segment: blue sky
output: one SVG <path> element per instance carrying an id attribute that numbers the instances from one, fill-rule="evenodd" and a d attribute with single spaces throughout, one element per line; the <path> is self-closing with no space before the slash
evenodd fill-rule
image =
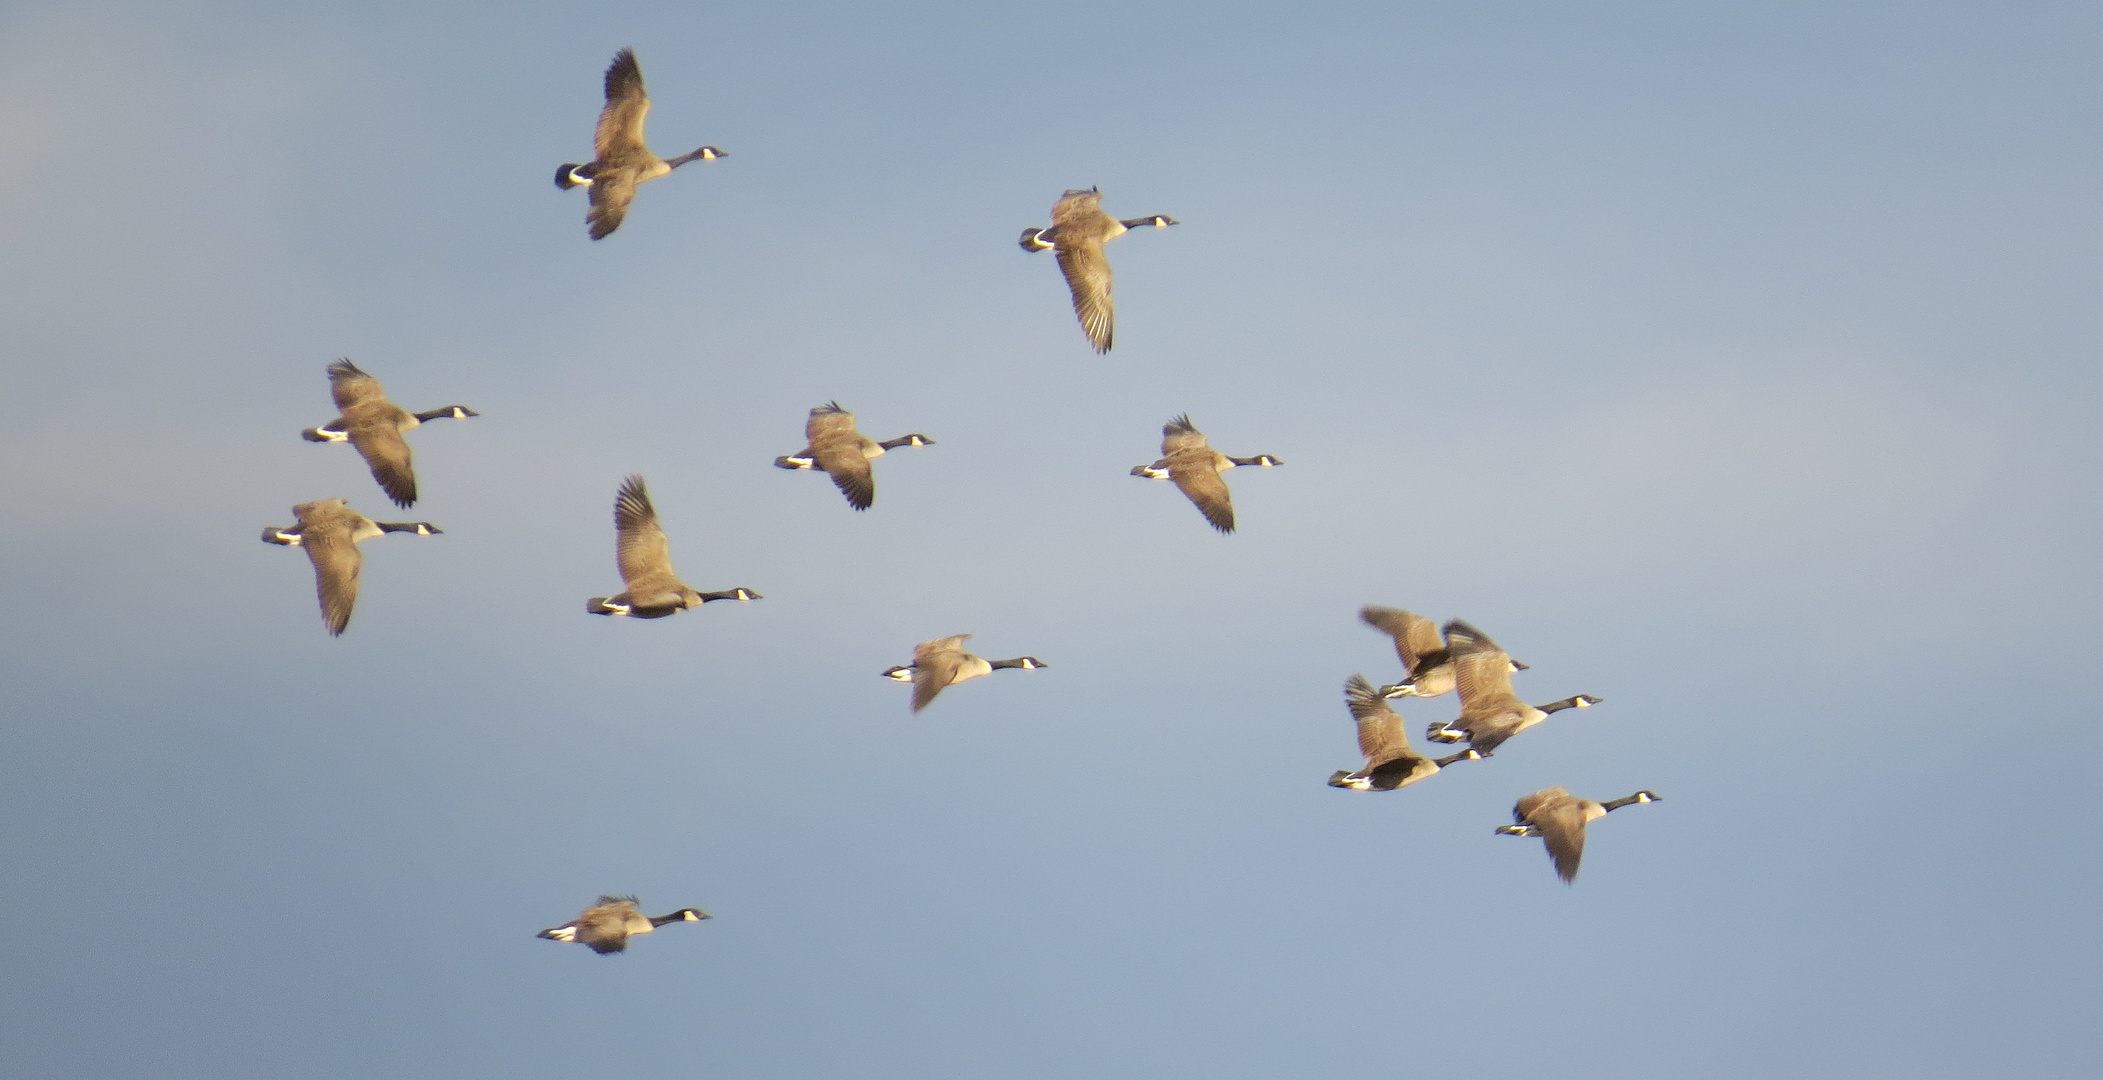
<path id="1" fill-rule="evenodd" d="M 2089 4 L 0 6 L 0 1053 L 24 1077 L 2088 1076 L 2101 1050 L 2087 714 L 2102 628 L 2098 342 L 2103 15 Z M 1339 686 L 1360 670 L 1379 682 L 1396 663 L 1361 604 L 1469 618 L 1532 665 L 1517 687 L 1535 701 L 1586 691 L 1606 699 L 1511 742 L 1492 760 L 1383 796 L 1321 782 L 1357 764 Z M 635 47 L 654 99 L 650 135 L 665 153 L 713 143 L 732 155 L 644 188 L 610 240 L 587 242 L 582 193 L 555 191 L 552 166 L 588 155 L 600 74 L 614 50 Z M 1099 185 L 1119 216 L 1167 213 L 1184 224 L 1117 240 L 1117 349 L 1089 352 L 1052 262 L 1014 239 L 1067 187 Z M 414 409 L 464 402 L 484 415 L 413 433 L 424 498 L 409 516 L 386 504 L 351 451 L 298 440 L 330 414 L 324 370 L 338 355 Z M 648 477 L 683 577 L 703 589 L 748 585 L 766 600 L 666 620 L 593 620 L 582 603 L 615 589 L 609 504 L 621 476 Z M 330 496 L 382 517 L 425 517 L 446 535 L 367 544 L 363 596 L 348 635 L 319 626 L 306 561 L 255 541 L 289 506 Z M 924 431 L 938 444 L 878 461 L 879 502 L 851 514 L 829 483 L 768 467 L 799 446 L 807 408 L 832 398 L 879 438 Z M 1241 530 L 1220 537 L 1167 487 L 1124 475 L 1157 455 L 1159 426 L 1185 410 L 1221 449 L 1287 463 L 1231 475 Z M 1602 822 L 1575 888 L 1556 883 L 1538 843 L 1497 839 L 1512 800 L 1549 783 L 1603 799 L 1645 786 L 1666 799 Z M 956 687 L 918 717 L 879 675 L 918 640 L 967 631 L 989 656 L 1032 654 L 1052 665 Z M 603 891 L 718 917 L 606 959 L 532 938 Z M 1453 702 L 1403 703 L 1413 731 Z"/>

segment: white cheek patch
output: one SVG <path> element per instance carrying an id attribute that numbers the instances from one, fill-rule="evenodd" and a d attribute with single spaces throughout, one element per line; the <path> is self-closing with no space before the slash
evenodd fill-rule
<path id="1" fill-rule="evenodd" d="M 609 609 L 609 613 L 616 616 L 627 616 L 631 614 L 631 606 L 627 605 L 616 605 L 608 603 L 603 606 Z"/>
<path id="2" fill-rule="evenodd" d="M 324 429 L 317 429 L 317 433 L 323 436 L 326 441 L 333 443 L 347 442 L 349 438 L 347 432 Z"/>
<path id="3" fill-rule="evenodd" d="M 561 927 L 548 931 L 548 936 L 552 939 L 565 942 L 574 942 L 576 932 L 574 927 Z"/>
<path id="4" fill-rule="evenodd" d="M 274 534 L 285 546 L 296 547 L 300 547 L 303 538 L 301 534 L 290 533 L 279 531 Z"/>

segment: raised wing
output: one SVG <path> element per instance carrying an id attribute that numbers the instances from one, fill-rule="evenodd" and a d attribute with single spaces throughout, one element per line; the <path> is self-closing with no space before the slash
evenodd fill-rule
<path id="1" fill-rule="evenodd" d="M 1355 674 L 1345 684 L 1346 703 L 1358 726 L 1358 746 L 1369 768 L 1401 754 L 1412 753 L 1401 719 L 1363 676 Z"/>
<path id="2" fill-rule="evenodd" d="M 1455 668 L 1455 682 L 1464 710 L 1486 703 L 1514 699 L 1510 683 L 1511 658 L 1488 637 L 1461 620 L 1452 620 L 1445 627 L 1446 640 Z"/>
<path id="3" fill-rule="evenodd" d="M 1446 648 L 1446 644 L 1432 620 L 1405 610 L 1370 605 L 1363 608 L 1360 614 L 1362 621 L 1392 637 L 1398 655 L 1408 675 L 1416 675 L 1422 657 Z"/>
<path id="4" fill-rule="evenodd" d="M 643 481 L 639 475 L 630 475 L 623 483 L 617 494 L 614 515 L 617 533 L 617 564 L 624 583 L 633 585 L 654 575 L 672 575 L 668 545 Z"/>
<path id="5" fill-rule="evenodd" d="M 386 401 L 380 382 L 355 366 L 348 358 L 340 358 L 327 369 L 331 384 L 332 398 L 340 413 L 346 413 L 356 406 L 374 401 Z"/>
<path id="6" fill-rule="evenodd" d="M 1195 428 L 1187 414 L 1181 414 L 1169 421 L 1163 428 L 1162 454 L 1166 457 L 1173 456 L 1183 451 L 1209 450 L 1209 443 L 1205 436 Z"/>
<path id="7" fill-rule="evenodd" d="M 390 423 L 362 423 L 353 425 L 348 433 L 349 440 L 364 458 L 374 478 L 396 505 L 407 508 L 417 500 L 417 488 L 410 450 L 398 427 Z"/>
<path id="8" fill-rule="evenodd" d="M 824 440 L 844 435 L 852 438 L 855 432 L 855 419 L 853 414 L 843 409 L 834 401 L 812 410 L 806 424 L 807 443 L 815 448 Z"/>
<path id="9" fill-rule="evenodd" d="M 624 48 L 617 53 L 605 75 L 605 104 L 595 130 L 594 142 L 597 159 L 602 162 L 646 150 L 643 132 L 645 119 L 650 105 L 639 68 L 632 49 Z M 626 199 L 620 205 L 625 209 Z"/>

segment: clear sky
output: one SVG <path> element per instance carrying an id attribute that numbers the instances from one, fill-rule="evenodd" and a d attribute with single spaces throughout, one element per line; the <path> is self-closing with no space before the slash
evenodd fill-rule
<path id="1" fill-rule="evenodd" d="M 1296 1076 L 2090 1077 L 2103 1050 L 2103 869 L 2091 806 L 2099 620 L 2103 9 L 2078 3 L 825 4 L 125 4 L 0 5 L 0 562 L 0 1057 L 30 1078 L 1266 1078 Z M 1600 695 L 1476 763 L 1390 795 L 1337 792 L 1323 779 L 1358 762 L 1341 682 L 1398 674 L 1387 643 L 1354 619 L 1365 602 L 1471 619 L 1532 666 L 1515 684 L 1531 700 Z M 621 231 L 595 245 L 553 167 L 588 157 L 603 68 L 621 45 L 639 52 L 658 151 L 728 150 L 643 189 Z M 298 439 L 331 416 L 324 367 L 349 355 L 412 410 L 463 402 L 484 415 L 412 433 L 424 499 L 394 514 L 351 450 Z M 1088 351 L 1051 258 L 1015 247 L 1064 188 L 1098 184 L 1111 213 L 1182 221 L 1117 240 L 1117 350 Z M 645 474 L 688 582 L 766 594 L 654 623 L 587 617 L 584 598 L 616 591 L 609 507 L 624 474 Z M 305 558 L 255 539 L 299 501 L 330 497 L 447 532 L 367 543 L 363 598 L 346 636 L 323 633 Z M 770 468 L 830 398 L 878 438 L 923 431 L 937 443 L 880 459 L 875 509 L 857 516 L 822 477 Z M 1219 537 L 1170 487 L 1127 476 L 1184 410 L 1222 449 L 1286 462 L 1231 474 L 1242 531 Z M 1602 800 L 1650 787 L 1665 798 L 1597 823 L 1577 885 L 1557 883 L 1538 843 L 1492 836 L 1517 796 L 1554 783 Z M 532 938 L 605 891 L 713 912 L 610 958 Z M 920 640 L 969 631 L 979 652 L 1051 664 L 955 687 L 917 718 L 883 672 Z M 1402 702 L 1412 732 L 1455 705 Z"/>

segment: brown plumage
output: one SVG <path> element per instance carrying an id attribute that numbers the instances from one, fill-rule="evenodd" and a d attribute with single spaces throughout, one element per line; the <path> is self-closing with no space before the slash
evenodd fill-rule
<path id="1" fill-rule="evenodd" d="M 664 916 L 652 917 L 643 915 L 637 910 L 635 897 L 602 896 L 571 922 L 539 932 L 536 937 L 584 944 L 600 955 L 624 952 L 630 936 L 650 933 L 659 926 L 678 921 L 699 921 L 713 917 L 695 908 L 684 908 Z"/>
<path id="2" fill-rule="evenodd" d="M 406 508 L 417 500 L 417 485 L 410 451 L 402 434 L 428 420 L 445 417 L 462 419 L 480 414 L 458 404 L 413 415 L 388 401 L 379 381 L 353 364 L 348 358 L 341 358 L 328 368 L 332 397 L 340 415 L 330 423 L 303 431 L 301 437 L 314 442 L 350 442 L 365 460 L 375 480 L 398 506 Z"/>
<path id="3" fill-rule="evenodd" d="M 330 635 L 341 635 L 347 627 L 358 596 L 362 557 L 356 544 L 388 532 L 406 532 L 429 536 L 443 532 L 427 522 L 403 523 L 382 523 L 373 521 L 350 509 L 342 498 L 318 500 L 293 507 L 297 525 L 286 529 L 266 528 L 261 538 L 267 543 L 304 548 L 313 567 L 322 616 Z"/>
<path id="4" fill-rule="evenodd" d="M 1211 449 L 1205 436 L 1195 429 L 1186 413 L 1174 418 L 1163 427 L 1162 457 L 1151 466 L 1134 466 L 1131 475 L 1171 480 L 1200 511 L 1211 525 L 1224 534 L 1235 531 L 1235 517 L 1231 502 L 1231 493 L 1220 474 L 1228 469 L 1246 465 L 1267 467 L 1283 463 L 1268 454 L 1235 459 Z"/>
<path id="5" fill-rule="evenodd" d="M 710 145 L 674 159 L 660 159 L 649 150 L 644 139 L 644 124 L 650 105 L 633 49 L 620 49 L 604 75 L 605 102 L 594 133 L 595 160 L 585 165 L 566 163 L 558 169 L 556 184 L 564 189 L 588 184 L 590 203 L 587 219 L 592 240 L 602 239 L 620 226 L 639 184 L 661 177 L 687 162 L 728 156 Z"/>
<path id="6" fill-rule="evenodd" d="M 762 598 L 756 592 L 743 588 L 703 594 L 682 583 L 672 569 L 667 541 L 641 476 L 631 474 L 618 490 L 614 511 L 617 565 L 626 589 L 613 597 L 593 597 L 587 601 L 588 613 L 649 619 L 660 618 L 715 600 L 750 600 Z"/>
<path id="7" fill-rule="evenodd" d="M 1551 714 L 1569 708 L 1585 708 L 1600 702 L 1600 698 L 1582 694 L 1537 707 L 1525 703 L 1512 691 L 1510 681 L 1513 664 L 1509 656 L 1486 635 L 1462 620 L 1451 620 L 1445 626 L 1446 643 L 1451 654 L 1455 684 L 1461 703 L 1461 714 L 1453 721 L 1432 725 L 1426 737 L 1439 742 L 1457 742 L 1465 738 L 1474 749 L 1488 756 L 1504 741 L 1546 719 Z"/>
<path id="8" fill-rule="evenodd" d="M 856 429 L 854 416 L 834 402 L 811 410 L 806 424 L 807 446 L 797 454 L 776 458 L 775 466 L 790 469 L 821 469 L 827 473 L 855 510 L 865 510 L 874 504 L 874 486 L 871 459 L 899 446 L 931 445 L 933 440 L 916 433 L 880 443 L 861 435 Z"/>
<path id="9" fill-rule="evenodd" d="M 1020 244 L 1027 252 L 1053 248 L 1071 293 L 1074 310 L 1093 349 L 1106 354 L 1112 347 L 1114 327 L 1114 304 L 1112 298 L 1112 273 L 1102 245 L 1132 228 L 1148 225 L 1165 228 L 1178 222 L 1163 215 L 1123 220 L 1112 218 L 1100 208 L 1100 191 L 1069 189 L 1052 207 L 1050 228 L 1025 230 Z"/>
<path id="10" fill-rule="evenodd" d="M 1328 780 L 1329 786 L 1359 790 L 1394 790 L 1432 775 L 1448 764 L 1477 757 L 1473 749 L 1435 760 L 1416 753 L 1409 743 L 1400 717 L 1363 676 L 1354 674 L 1345 684 L 1346 703 L 1357 724 L 1358 744 L 1366 763 L 1355 774 L 1339 770 Z"/>
<path id="11" fill-rule="evenodd" d="M 883 674 L 895 680 L 913 682 L 912 712 L 917 713 L 927 706 L 946 687 L 1002 669 L 1034 670 L 1047 665 L 1033 657 L 1027 656 L 1004 660 L 988 661 L 966 652 L 961 645 L 973 635 L 962 634 L 923 642 L 915 646 L 912 665 L 891 668 Z"/>
<path id="12" fill-rule="evenodd" d="M 1606 803 L 1575 797 L 1558 785 L 1520 798 L 1513 808 L 1514 825 L 1497 827 L 1496 833 L 1543 838 L 1559 877 L 1566 883 L 1573 882 L 1577 875 L 1584 848 L 1587 824 L 1614 810 L 1628 805 L 1658 801 L 1658 796 L 1647 790 Z"/>

